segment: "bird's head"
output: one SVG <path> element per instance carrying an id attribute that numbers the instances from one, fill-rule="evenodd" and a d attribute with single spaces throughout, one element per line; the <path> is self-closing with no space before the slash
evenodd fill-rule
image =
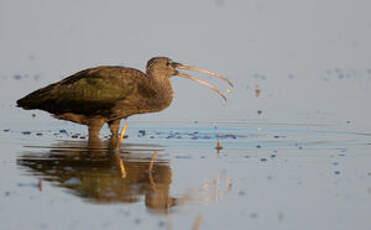
<path id="1" fill-rule="evenodd" d="M 176 75 L 176 71 L 174 67 L 172 65 L 173 61 L 170 58 L 166 57 L 153 57 L 155 58 L 151 58 L 147 63 L 146 70 L 147 73 L 150 73 L 155 76 L 165 76 L 168 78 L 170 78 L 172 76 Z"/>
<path id="2" fill-rule="evenodd" d="M 218 74 L 201 68 L 188 65 L 181 64 L 173 61 L 167 57 L 154 57 L 147 62 L 146 73 L 152 76 L 156 77 L 160 77 L 166 79 L 166 80 L 173 76 L 178 76 L 190 79 L 206 86 L 213 90 L 221 96 L 226 100 L 226 98 L 224 94 L 214 86 L 206 82 L 186 73 L 180 72 L 179 69 L 194 71 L 207 74 L 220 79 L 224 81 L 233 87 L 233 84 L 226 78 Z M 226 91 L 228 92 L 231 90 L 229 89 Z"/>

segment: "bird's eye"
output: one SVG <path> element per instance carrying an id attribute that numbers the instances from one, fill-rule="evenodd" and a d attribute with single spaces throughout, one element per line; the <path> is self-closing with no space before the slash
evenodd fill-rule
<path id="1" fill-rule="evenodd" d="M 167 62 L 166 65 L 169 66 L 172 64 L 169 62 Z"/>

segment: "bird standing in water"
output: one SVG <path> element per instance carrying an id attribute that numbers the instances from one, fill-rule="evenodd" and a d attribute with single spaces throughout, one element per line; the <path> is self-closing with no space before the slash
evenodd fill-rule
<path id="1" fill-rule="evenodd" d="M 201 72 L 221 79 L 225 81 L 233 88 L 232 82 L 220 75 L 201 68 L 195 67 L 174 62 L 169 58 L 165 57 L 156 57 L 148 60 L 145 73 L 132 68 L 119 66 L 103 66 L 91 68 L 81 71 L 56 83 L 47 86 L 33 92 L 17 101 L 17 105 L 27 110 L 36 109 L 44 110 L 53 114 L 55 118 L 70 121 L 88 126 L 89 132 L 89 139 L 97 136 L 103 125 L 107 123 L 112 133 L 112 137 L 117 137 L 120 120 L 135 114 L 140 114 L 160 111 L 169 106 L 173 98 L 173 91 L 169 78 L 175 75 L 190 79 L 207 86 L 226 99 L 225 95 L 212 85 L 180 71 L 177 69 L 182 69 Z"/>

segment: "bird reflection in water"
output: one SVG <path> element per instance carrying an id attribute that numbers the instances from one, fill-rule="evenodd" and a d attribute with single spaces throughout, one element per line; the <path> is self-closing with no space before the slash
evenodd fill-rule
<path id="1" fill-rule="evenodd" d="M 155 158 L 157 153 L 155 148 L 159 148 L 159 146 L 149 145 L 134 145 L 126 144 L 124 150 L 115 150 L 114 146 L 117 146 L 117 139 L 112 139 L 107 143 L 102 143 L 98 140 L 85 142 L 73 141 L 65 141 L 58 143 L 51 147 L 33 146 L 28 146 L 35 148 L 35 152 L 30 148 L 17 159 L 17 164 L 26 167 L 29 174 L 42 178 L 42 180 L 55 183 L 56 186 L 66 188 L 69 192 L 90 202 L 101 204 L 116 203 L 129 203 L 140 202 L 144 196 L 145 205 L 149 210 L 158 213 L 168 213 L 171 207 L 177 205 L 177 199 L 169 195 L 172 174 L 169 161 Z"/>

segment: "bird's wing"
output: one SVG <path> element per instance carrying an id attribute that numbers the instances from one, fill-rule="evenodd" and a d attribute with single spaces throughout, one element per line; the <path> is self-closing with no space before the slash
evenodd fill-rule
<path id="1" fill-rule="evenodd" d="M 145 75 L 141 72 L 133 69 L 122 67 L 106 67 L 98 67 L 81 71 L 61 81 L 38 90 L 21 99 L 17 102 L 21 107 L 32 109 L 42 109 L 55 114 L 67 113 L 69 112 L 79 114 L 89 115 L 109 113 L 110 108 L 114 106 L 116 102 L 124 99 L 134 91 L 140 78 Z"/>

